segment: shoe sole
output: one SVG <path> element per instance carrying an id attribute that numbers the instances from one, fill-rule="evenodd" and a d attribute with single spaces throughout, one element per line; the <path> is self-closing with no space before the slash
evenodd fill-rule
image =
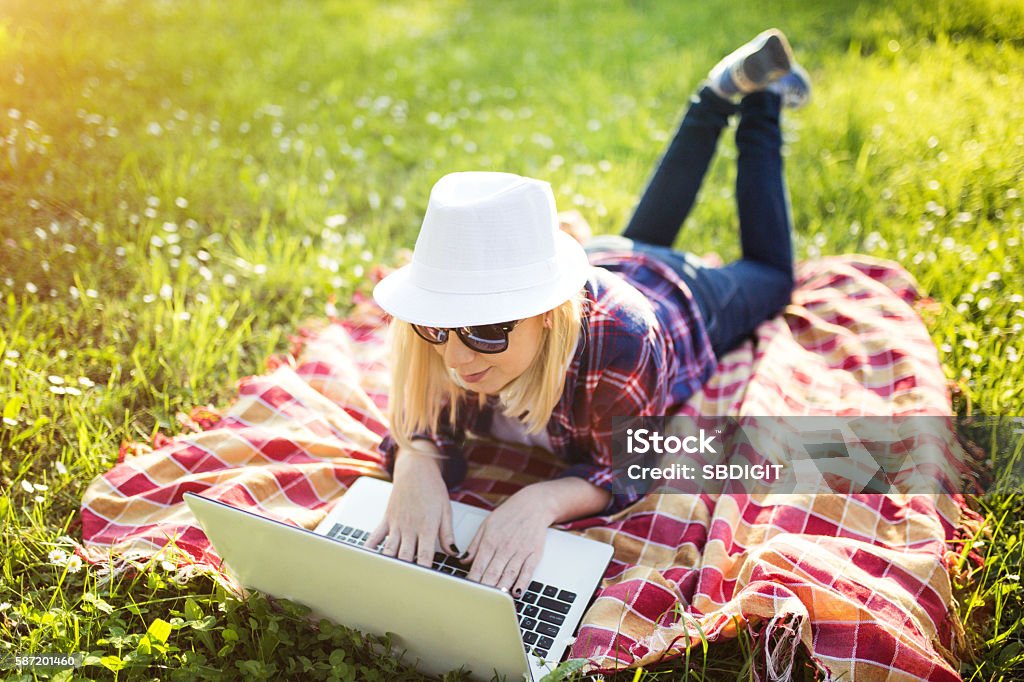
<path id="1" fill-rule="evenodd" d="M 764 43 L 755 51 L 746 57 L 734 70 L 731 76 L 741 92 L 749 92 L 763 88 L 771 82 L 789 71 L 793 62 L 792 50 L 784 35 L 776 29 L 765 31 Z"/>

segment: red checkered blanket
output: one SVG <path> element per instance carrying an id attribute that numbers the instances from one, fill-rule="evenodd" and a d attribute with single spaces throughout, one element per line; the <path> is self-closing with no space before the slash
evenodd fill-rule
<path id="1" fill-rule="evenodd" d="M 569 529 L 614 546 L 614 557 L 569 654 L 603 670 L 653 664 L 681 656 L 689 645 L 735 637 L 744 628 L 757 639 L 756 673 L 765 679 L 789 679 L 798 647 L 803 646 L 819 669 L 835 679 L 958 679 L 956 658 L 962 631 L 951 605 L 951 543 L 966 524 L 978 522 L 955 495 L 732 494 L 650 495 L 620 513 L 566 524 Z M 160 556 L 194 567 L 213 567 L 218 558 L 181 499 L 190 490 L 308 528 L 315 526 L 358 475 L 387 477 L 375 448 L 386 428 L 381 408 L 386 404 L 387 376 L 383 313 L 364 299 L 348 317 L 302 332 L 291 355 L 272 359 L 266 374 L 241 380 L 237 400 L 225 411 L 199 410 L 182 419 L 186 433 L 154 443 L 155 447 L 125 446 L 118 464 L 90 485 L 81 504 L 86 553 L 95 561 L 135 561 Z M 915 285 L 908 273 L 893 263 L 858 257 L 835 257 L 801 265 L 793 301 L 784 314 L 761 325 L 755 339 L 723 357 L 714 377 L 685 408 L 689 415 L 949 414 L 950 398 L 934 345 L 914 308 Z M 488 509 L 522 486 L 551 477 L 564 465 L 548 453 L 480 441 L 468 447 L 469 475 L 451 497 Z"/>

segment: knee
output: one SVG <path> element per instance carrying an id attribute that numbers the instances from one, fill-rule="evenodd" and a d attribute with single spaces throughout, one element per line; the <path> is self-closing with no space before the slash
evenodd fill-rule
<path id="1" fill-rule="evenodd" d="M 792 299 L 792 294 L 795 288 L 795 278 L 792 269 L 785 270 L 781 269 L 777 269 L 773 271 L 770 288 L 772 299 L 775 304 L 775 310 L 780 311 L 788 305 Z"/>

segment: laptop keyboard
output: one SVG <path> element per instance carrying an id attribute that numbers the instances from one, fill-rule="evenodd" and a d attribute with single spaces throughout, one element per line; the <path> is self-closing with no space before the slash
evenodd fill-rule
<path id="1" fill-rule="evenodd" d="M 546 656 L 554 644 L 554 639 L 578 595 L 574 593 L 532 580 L 523 596 L 514 602 L 526 651 L 542 658 Z M 336 523 L 327 534 L 329 538 L 362 548 L 371 533 Z M 468 569 L 447 554 L 439 552 L 434 555 L 432 569 L 461 578 L 467 578 Z"/>

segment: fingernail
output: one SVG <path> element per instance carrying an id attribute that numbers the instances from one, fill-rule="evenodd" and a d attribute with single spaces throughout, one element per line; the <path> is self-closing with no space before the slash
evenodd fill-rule
<path id="1" fill-rule="evenodd" d="M 522 588 L 517 588 L 514 592 L 515 597 L 517 598 L 521 597 L 522 593 Z"/>
<path id="2" fill-rule="evenodd" d="M 454 543 L 453 543 L 449 545 L 450 552 L 451 551 L 454 555 L 459 555 L 460 551 Z"/>

